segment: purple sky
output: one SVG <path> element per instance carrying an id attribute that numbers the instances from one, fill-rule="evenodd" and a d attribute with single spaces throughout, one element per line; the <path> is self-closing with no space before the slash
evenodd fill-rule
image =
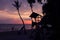
<path id="1" fill-rule="evenodd" d="M 13 2 L 14 4 L 14 0 L 0 0 L 0 24 L 17 24 L 22 23 L 20 19 L 19 18 L 18 14 L 16 10 L 17 9 L 13 7 L 12 4 Z M 27 25 L 28 23 L 29 25 L 29 21 L 31 24 L 31 20 L 29 16 L 31 13 L 30 7 L 27 1 L 28 0 L 20 0 L 18 1 L 23 3 L 22 4 L 20 8 L 20 12 L 22 17 Z M 37 13 L 42 14 L 42 5 L 36 2 L 36 3 L 33 4 L 33 11 Z M 27 21 L 28 21 L 28 22 L 27 23 Z"/>

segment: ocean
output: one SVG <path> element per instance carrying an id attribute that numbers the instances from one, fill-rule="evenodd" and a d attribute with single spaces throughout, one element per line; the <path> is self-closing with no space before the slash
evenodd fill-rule
<path id="1" fill-rule="evenodd" d="M 12 31 L 12 28 L 15 29 L 13 31 L 17 31 L 21 29 L 23 25 L 21 24 L 0 24 L 0 32 L 11 31 Z M 31 24 L 25 24 L 25 28 L 28 30 L 31 29 Z"/>

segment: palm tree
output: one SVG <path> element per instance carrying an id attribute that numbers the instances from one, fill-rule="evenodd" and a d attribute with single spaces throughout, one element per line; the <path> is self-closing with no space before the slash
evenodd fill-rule
<path id="1" fill-rule="evenodd" d="M 27 0 L 27 1 L 30 5 L 32 13 L 33 11 L 32 6 L 34 5 L 31 3 L 35 3 L 35 0 Z"/>
<path id="2" fill-rule="evenodd" d="M 21 2 L 20 5 L 18 0 L 13 2 L 16 3 L 12 5 L 17 9 L 18 13 L 19 16 L 23 24 L 23 26 L 21 29 L 22 30 L 23 27 L 24 28 L 25 31 L 25 25 L 23 20 L 19 12 L 19 8 L 21 7 Z"/>

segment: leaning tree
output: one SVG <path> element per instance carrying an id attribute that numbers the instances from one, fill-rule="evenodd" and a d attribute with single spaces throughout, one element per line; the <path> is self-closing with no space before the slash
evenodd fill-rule
<path id="1" fill-rule="evenodd" d="M 33 8 L 33 3 L 35 3 L 35 0 L 27 0 L 27 1 L 30 5 L 32 13 L 33 11 L 32 6 Z"/>
<path id="2" fill-rule="evenodd" d="M 25 25 L 23 20 L 19 11 L 19 7 L 20 8 L 22 3 L 20 3 L 20 5 L 18 0 L 16 2 L 15 0 L 13 6 L 17 9 L 18 13 L 19 16 L 23 24 L 23 28 L 22 26 L 21 30 L 24 29 L 25 31 Z"/>

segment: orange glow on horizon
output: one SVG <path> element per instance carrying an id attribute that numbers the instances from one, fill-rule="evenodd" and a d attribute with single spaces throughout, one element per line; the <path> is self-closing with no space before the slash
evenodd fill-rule
<path id="1" fill-rule="evenodd" d="M 21 20 L 18 20 L 14 19 L 13 22 L 17 24 L 23 24 Z M 30 20 L 24 20 L 24 23 L 27 24 L 31 24 L 33 22 Z"/>
<path id="2" fill-rule="evenodd" d="M 31 20 L 24 20 L 24 23 L 27 24 L 31 24 L 32 23 Z"/>
<path id="3" fill-rule="evenodd" d="M 6 23 L 9 24 L 7 23 L 12 24 L 22 24 L 22 23 L 21 19 L 20 19 L 17 11 L 12 11 L 14 12 L 7 10 L 0 10 L 0 20 L 5 20 L 4 21 L 5 24 Z M 29 16 L 31 15 L 31 10 L 26 10 L 28 11 L 21 11 L 23 12 L 20 11 L 21 16 L 23 19 L 25 24 L 31 24 L 32 22 L 31 23 L 32 19 L 31 21 Z M 44 15 L 40 12 L 38 11 L 40 10 L 36 11 L 36 13 L 41 14 L 42 16 Z M 7 20 L 8 20 L 9 21 L 7 21 Z M 2 21 L 2 22 L 3 22 L 3 21 Z M 6 22 L 5 22 L 5 21 L 6 21 Z"/>

